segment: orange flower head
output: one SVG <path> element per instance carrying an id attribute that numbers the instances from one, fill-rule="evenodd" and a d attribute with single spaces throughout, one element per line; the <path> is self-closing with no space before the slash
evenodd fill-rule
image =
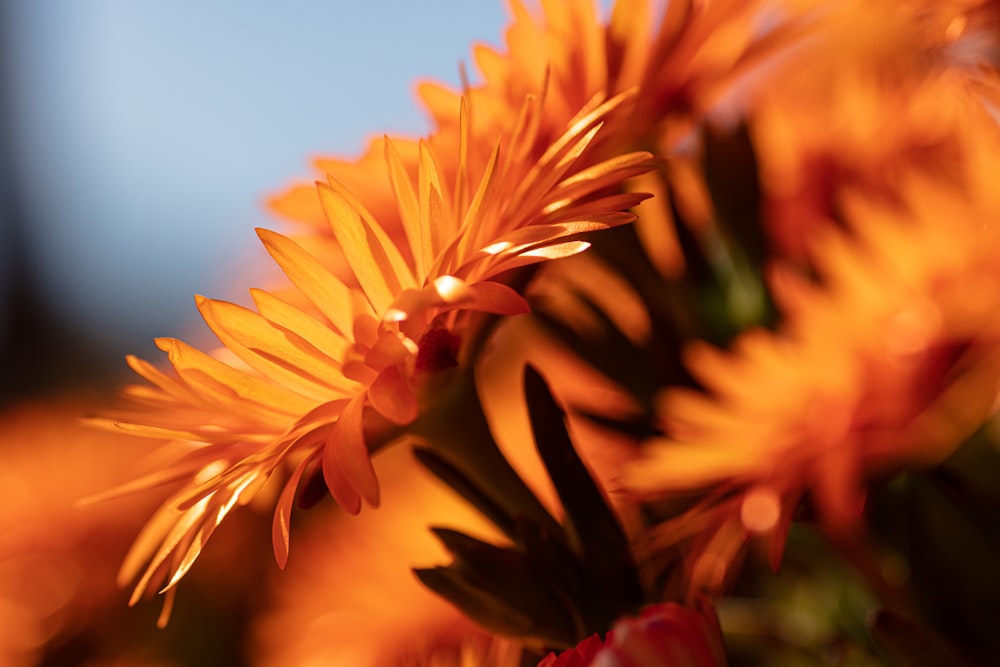
<path id="1" fill-rule="evenodd" d="M 1000 204 L 994 182 L 998 172 L 996 126 L 978 124 L 977 145 L 967 147 L 968 174 L 958 184 L 915 173 L 903 181 L 892 201 L 860 191 L 844 200 L 848 230 L 827 225 L 810 248 L 820 278 L 814 282 L 788 270 L 776 270 L 771 282 L 785 319 L 778 331 L 748 330 L 725 351 L 699 341 L 688 346 L 685 361 L 702 389 L 671 388 L 661 395 L 658 408 L 664 435 L 647 441 L 641 459 L 628 467 L 622 483 L 647 498 L 705 494 L 691 511 L 654 529 L 654 549 L 666 549 L 683 541 L 695 545 L 686 555 L 691 586 L 717 592 L 723 588 L 746 541 L 755 535 L 769 541 L 772 565 L 777 566 L 792 513 L 802 498 L 808 498 L 822 525 L 835 536 L 857 529 L 869 479 L 907 467 L 937 465 L 991 414 L 1000 384 L 1000 334 L 994 314 L 1000 305 L 1000 254 Z"/>
<path id="2" fill-rule="evenodd" d="M 279 565 L 287 560 L 290 511 L 298 485 L 312 470 L 321 469 L 329 491 L 346 511 L 357 514 L 363 502 L 375 507 L 381 498 L 370 454 L 415 421 L 425 400 L 424 385 L 450 366 L 471 364 L 487 332 L 483 315 L 512 315 L 527 311 L 526 301 L 510 283 L 524 266 L 581 253 L 589 244 L 577 236 L 628 222 L 634 217 L 625 211 L 645 197 L 621 192 L 621 182 L 652 167 L 649 153 L 631 153 L 605 161 L 592 161 L 588 149 L 608 115 L 631 97 L 622 95 L 610 100 L 592 99 L 538 157 L 526 149 L 538 146 L 539 121 L 544 115 L 543 100 L 528 98 L 517 127 L 497 141 L 488 163 L 479 171 L 463 164 L 467 141 L 460 146 L 459 171 L 452 185 L 444 176 L 430 143 L 420 143 L 418 176 L 411 180 L 392 141 L 385 141 L 385 160 L 403 227 L 403 239 L 394 241 L 361 203 L 336 179 L 317 183 L 316 193 L 353 279 L 345 283 L 295 241 L 275 232 L 258 230 L 263 244 L 297 291 L 296 305 L 265 290 L 251 290 L 256 310 L 197 296 L 199 310 L 224 347 L 210 355 L 171 338 L 157 341 L 171 362 L 172 373 L 132 357 L 128 363 L 151 384 L 126 389 L 136 408 L 98 421 L 124 432 L 179 441 L 188 449 L 173 465 L 133 484 L 134 488 L 187 479 L 187 484 L 150 522 L 123 566 L 123 578 L 139 577 L 133 602 L 149 591 L 171 589 L 188 569 L 215 528 L 234 507 L 248 503 L 272 475 L 288 466 L 293 469 L 279 497 L 274 522 L 274 546 Z"/>
<path id="3" fill-rule="evenodd" d="M 992 21 L 981 2 L 953 2 L 814 2 L 823 17 L 809 39 L 780 64 L 775 76 L 754 92 L 748 108 L 756 153 L 759 158 L 768 229 L 779 253 L 805 262 L 815 229 L 841 217 L 841 199 L 848 190 L 865 189 L 873 196 L 894 198 L 899 181 L 915 170 L 947 180 L 967 167 L 970 128 L 980 127 L 983 99 L 997 100 L 996 76 L 988 60 L 997 43 L 990 47 L 983 34 Z"/>

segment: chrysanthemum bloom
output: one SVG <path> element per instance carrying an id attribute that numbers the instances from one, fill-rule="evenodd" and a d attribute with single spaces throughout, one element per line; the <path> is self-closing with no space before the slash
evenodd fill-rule
<path id="1" fill-rule="evenodd" d="M 526 100 L 520 123 L 498 142 L 484 169 L 461 168 L 453 185 L 443 177 L 431 147 L 420 145 L 417 182 L 410 180 L 391 142 L 386 142 L 385 160 L 399 208 L 406 243 L 395 244 L 362 204 L 334 179 L 317 185 L 318 197 L 357 286 L 343 282 L 295 242 L 277 233 L 260 230 L 264 245 L 298 291 L 301 308 L 260 289 L 252 292 L 257 311 L 201 297 L 196 300 L 203 316 L 225 347 L 213 357 L 172 338 L 157 341 L 168 354 L 174 372 L 165 372 L 144 361 L 130 357 L 130 366 L 152 384 L 127 389 L 139 409 L 98 421 L 126 432 L 189 443 L 191 450 L 174 464 L 132 485 L 138 487 L 188 479 L 186 488 L 169 500 L 147 525 L 122 568 L 123 580 L 140 575 L 133 602 L 149 591 L 171 589 L 189 568 L 214 529 L 235 505 L 249 502 L 274 472 L 293 466 L 274 516 L 274 549 L 280 565 L 286 563 L 290 509 L 300 480 L 319 468 L 333 497 L 350 514 L 379 503 L 379 488 L 369 454 L 415 422 L 419 414 L 441 394 L 440 374 L 455 366 L 468 369 L 484 345 L 489 316 L 525 313 L 527 305 L 510 282 L 524 266 L 581 252 L 589 245 L 577 235 L 626 223 L 634 216 L 624 211 L 644 197 L 620 192 L 622 181 L 651 168 L 649 153 L 630 153 L 602 163 L 587 160 L 588 149 L 608 114 L 629 98 L 626 94 L 610 100 L 593 99 L 540 155 L 535 154 L 544 104 L 534 97 Z M 464 140 L 459 148 L 459 165 L 466 153 Z"/>
<path id="2" fill-rule="evenodd" d="M 793 273 L 776 274 L 773 287 L 786 320 L 778 331 L 748 330 L 727 351 L 695 343 L 686 352 L 689 369 L 705 390 L 671 389 L 661 396 L 660 415 L 666 436 L 648 442 L 643 457 L 627 470 L 624 486 L 649 497 L 671 497 L 710 490 L 693 510 L 657 528 L 651 546 L 656 550 L 671 548 L 681 539 L 697 539 L 696 548 L 688 550 L 686 574 L 691 587 L 716 592 L 725 584 L 746 540 L 757 535 L 770 542 L 772 563 L 777 565 L 791 513 L 801 498 L 808 498 L 822 526 L 837 539 L 857 529 L 868 479 L 910 466 L 927 466 L 940 462 L 991 413 L 1000 383 L 1000 335 L 995 314 L 1000 304 L 1000 204 L 995 187 L 997 127 L 989 123 L 978 125 L 978 150 L 970 149 L 957 183 L 914 173 L 902 181 L 891 200 L 859 193 L 842 201 L 847 230 L 826 224 L 809 247 L 820 279 L 812 283 Z"/>
<path id="3" fill-rule="evenodd" d="M 703 601 L 700 609 L 687 608 L 674 603 L 663 603 L 646 607 L 638 617 L 623 619 L 616 623 L 603 642 L 596 636 L 589 638 L 576 647 L 558 654 L 551 654 L 541 661 L 537 667 L 720 667 L 726 664 L 721 633 L 717 619 L 710 605 Z"/>

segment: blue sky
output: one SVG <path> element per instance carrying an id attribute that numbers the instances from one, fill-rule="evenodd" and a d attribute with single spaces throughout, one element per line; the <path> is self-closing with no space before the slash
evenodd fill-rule
<path id="1" fill-rule="evenodd" d="M 6 36 L 14 70 L 7 103 L 12 105 L 23 204 L 31 219 L 29 258 L 42 274 L 46 298 L 75 325 L 104 340 L 112 354 L 151 354 L 151 338 L 163 335 L 185 336 L 197 327 L 193 293 L 240 300 L 255 280 L 244 274 L 248 258 L 264 257 L 252 228 L 275 224 L 262 210 L 262 199 L 296 178 L 309 176 L 309 158 L 321 154 L 357 155 L 370 136 L 385 133 L 423 134 L 428 125 L 415 100 L 414 83 L 424 77 L 457 84 L 459 61 L 469 62 L 473 42 L 500 44 L 508 13 L 502 1 L 431 0 L 419 4 L 372 0 L 364 2 L 137 0 L 37 0 L 6 4 Z"/>

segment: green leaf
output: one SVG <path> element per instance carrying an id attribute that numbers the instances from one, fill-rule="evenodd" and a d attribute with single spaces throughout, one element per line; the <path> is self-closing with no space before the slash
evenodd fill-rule
<path id="1" fill-rule="evenodd" d="M 593 576 L 595 585 L 603 594 L 608 612 L 614 617 L 640 608 L 644 598 L 643 592 L 631 553 L 629 542 L 614 513 L 584 464 L 577 454 L 566 428 L 563 411 L 554 400 L 544 380 L 536 370 L 529 366 L 525 375 L 525 390 L 536 447 L 564 507 L 570 543 L 580 554 L 588 573 Z"/>
<path id="2" fill-rule="evenodd" d="M 531 558 L 521 552 L 487 543 L 454 530 L 439 527 L 431 529 L 455 558 L 454 562 L 446 568 L 438 568 L 434 571 L 447 571 L 447 575 L 432 575 L 430 587 L 449 599 L 476 620 L 491 629 L 512 633 L 511 627 L 516 626 L 516 635 L 545 640 L 549 644 L 572 645 L 578 640 L 579 624 L 566 591 L 558 590 L 558 582 L 539 569 Z M 434 576 L 444 577 L 449 590 L 443 591 L 431 585 L 441 583 Z M 520 625 L 525 619 L 529 621 L 528 626 Z M 474 605 L 468 611 L 462 605 Z"/>
<path id="3" fill-rule="evenodd" d="M 506 535 L 516 542 L 518 535 L 513 517 L 491 498 L 489 494 L 456 467 L 429 448 L 420 446 L 412 448 L 415 459 L 439 479 L 460 495 L 463 499 L 474 507 Z"/>
<path id="4" fill-rule="evenodd" d="M 534 622 L 530 615 L 510 606 L 488 594 L 466 580 L 462 574 L 447 566 L 430 568 L 414 569 L 414 573 L 424 586 L 453 604 L 464 614 L 480 625 L 492 631 L 505 636 L 523 637 L 535 632 Z"/>
<path id="5" fill-rule="evenodd" d="M 732 235 L 742 254 L 758 272 L 766 262 L 768 251 L 768 242 L 762 219 L 762 200 L 756 156 L 747 124 L 741 123 L 731 131 L 710 125 L 705 128 L 702 161 L 706 182 L 717 215 L 725 227 Z"/>

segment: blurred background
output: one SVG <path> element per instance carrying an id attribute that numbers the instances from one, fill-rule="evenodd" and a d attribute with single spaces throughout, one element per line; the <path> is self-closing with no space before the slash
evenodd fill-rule
<path id="1" fill-rule="evenodd" d="M 452 0 L 406 3 L 377 0 L 369 2 L 155 2 L 151 0 L 5 0 L 0 3 L 0 73 L 3 91 L 0 124 L 0 376 L 4 401 L 56 385 L 124 375 L 126 352 L 159 361 L 152 337 L 179 336 L 197 342 L 202 331 L 192 297 L 195 292 L 244 303 L 247 288 L 263 282 L 251 274 L 267 264 L 252 228 L 277 224 L 263 209 L 263 199 L 296 179 L 312 177 L 308 162 L 317 155 L 357 156 L 370 136 L 385 133 L 423 135 L 428 125 L 413 96 L 417 79 L 428 78 L 458 85 L 460 61 L 467 61 L 473 42 L 500 43 L 507 11 L 502 2 L 469 3 Z"/>

